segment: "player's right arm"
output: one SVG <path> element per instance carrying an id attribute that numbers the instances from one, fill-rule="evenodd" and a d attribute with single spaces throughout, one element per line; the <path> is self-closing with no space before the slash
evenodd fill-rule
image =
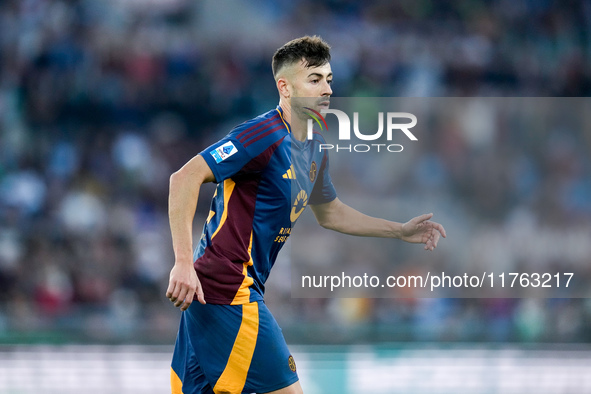
<path id="1" fill-rule="evenodd" d="M 175 263 L 170 273 L 169 284 L 166 295 L 175 305 L 183 310 L 188 309 L 196 293 L 200 303 L 205 304 L 204 295 L 193 264 L 192 227 L 200 189 L 203 183 L 215 181 L 214 175 L 206 162 L 201 155 L 197 155 L 188 162 L 180 169 L 171 175 L 169 191 L 169 218 L 175 259 Z"/>

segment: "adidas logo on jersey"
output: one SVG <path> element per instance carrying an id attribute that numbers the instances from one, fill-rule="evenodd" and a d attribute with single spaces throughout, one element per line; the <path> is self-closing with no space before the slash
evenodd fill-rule
<path id="1" fill-rule="evenodd" d="M 294 168 L 292 164 L 285 174 L 283 174 L 283 178 L 286 179 L 296 179 L 295 173 L 295 169 Z"/>

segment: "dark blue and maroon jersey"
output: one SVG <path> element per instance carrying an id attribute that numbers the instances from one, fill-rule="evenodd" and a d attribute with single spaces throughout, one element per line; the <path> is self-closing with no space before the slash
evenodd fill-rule
<path id="1" fill-rule="evenodd" d="M 278 253 L 291 233 L 294 224 L 307 205 L 330 202 L 337 197 L 328 170 L 329 165 L 327 151 L 321 152 L 319 146 L 325 142 L 320 134 L 314 133 L 313 140 L 299 141 L 292 137 L 289 124 L 284 120 L 281 108 L 277 108 L 236 127 L 225 137 L 200 153 L 211 169 L 218 184 L 199 244 L 194 253 L 195 267 L 208 303 L 219 304 L 242 304 L 263 300 L 264 286 Z"/>

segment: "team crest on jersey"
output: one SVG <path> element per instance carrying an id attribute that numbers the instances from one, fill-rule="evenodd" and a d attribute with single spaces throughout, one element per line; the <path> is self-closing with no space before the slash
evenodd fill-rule
<path id="1" fill-rule="evenodd" d="M 295 361 L 292 355 L 290 355 L 288 359 L 288 363 L 289 367 L 292 372 L 296 372 L 296 366 Z"/>
<path id="2" fill-rule="evenodd" d="M 313 161 L 310 168 L 309 174 L 309 178 L 311 182 L 314 182 L 315 178 L 316 180 L 317 172 L 317 166 L 315 161 Z"/>
<path id="3" fill-rule="evenodd" d="M 210 152 L 210 153 L 214 158 L 217 164 L 238 152 L 237 151 L 237 149 L 231 141 L 229 141 L 218 147 Z"/>

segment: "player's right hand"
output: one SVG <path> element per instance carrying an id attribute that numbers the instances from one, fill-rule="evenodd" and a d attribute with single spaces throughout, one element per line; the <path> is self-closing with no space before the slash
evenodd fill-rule
<path id="1" fill-rule="evenodd" d="M 206 303 L 201 285 L 196 272 L 192 264 L 186 264 L 177 262 L 171 270 L 169 280 L 169 285 L 166 294 L 167 298 L 183 311 L 187 310 L 193 301 L 195 293 L 198 300 L 202 305 Z"/>

